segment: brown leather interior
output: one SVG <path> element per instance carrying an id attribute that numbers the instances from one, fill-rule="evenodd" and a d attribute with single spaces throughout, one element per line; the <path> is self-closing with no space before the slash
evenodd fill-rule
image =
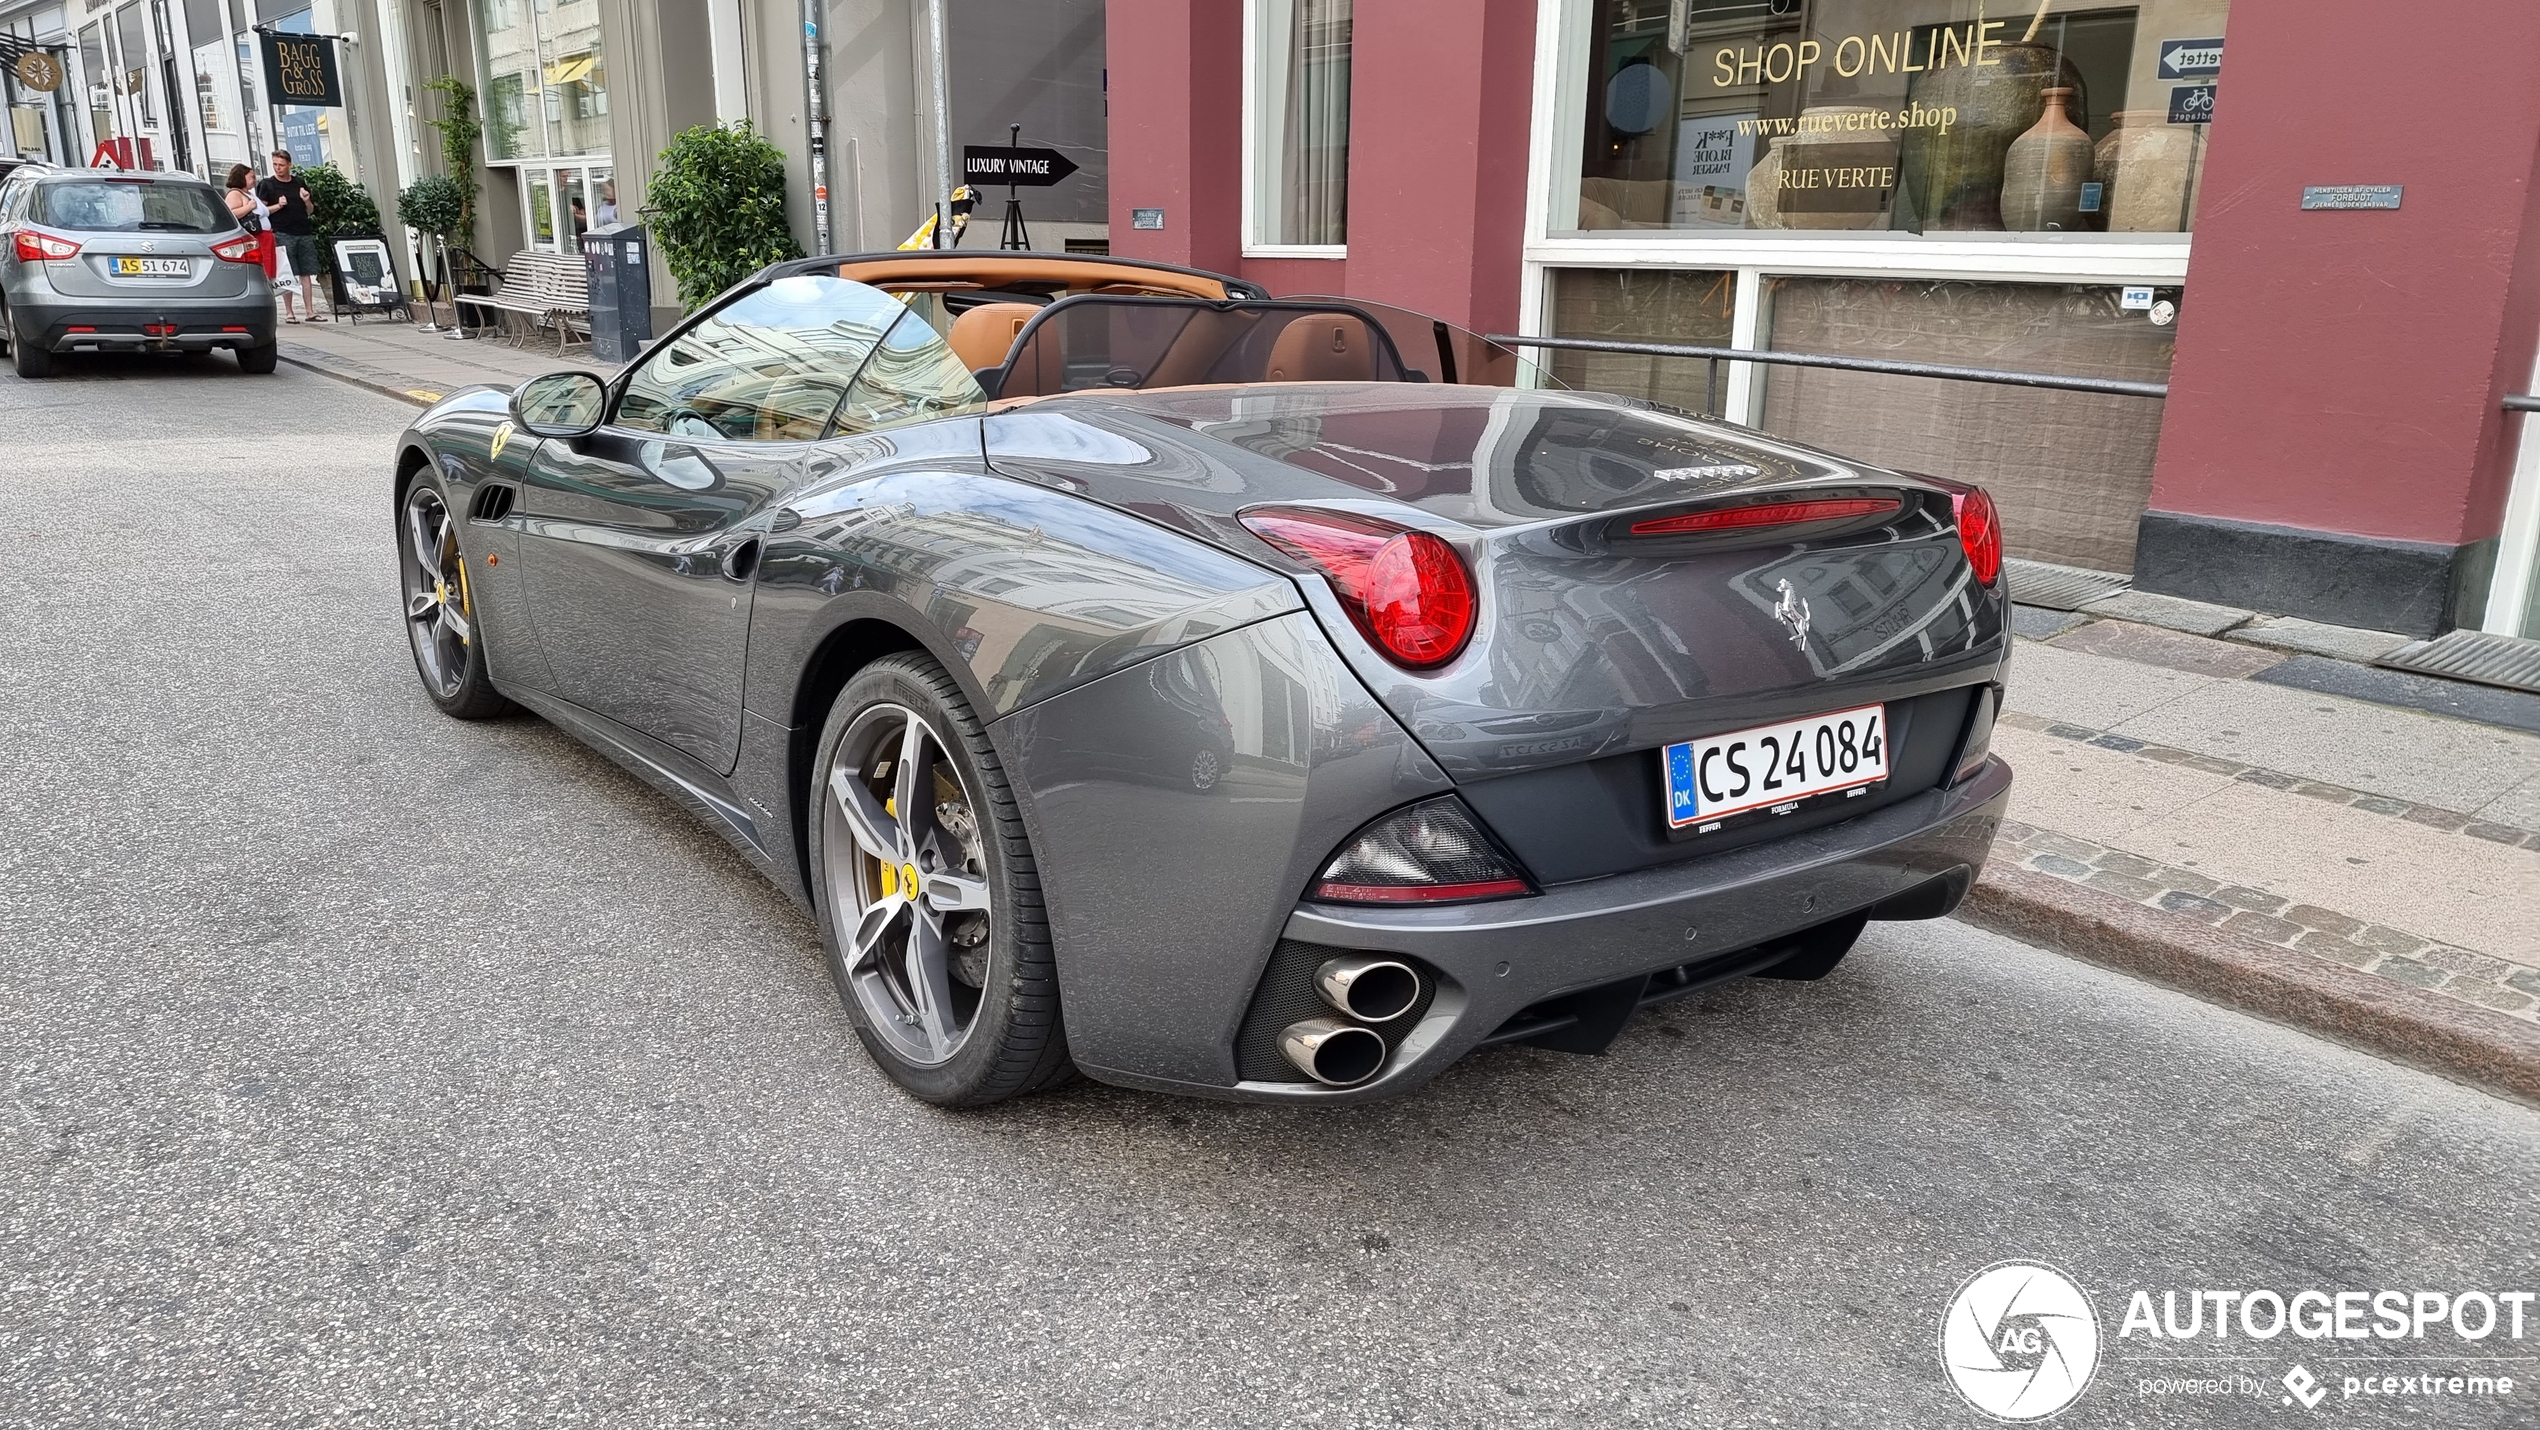
<path id="1" fill-rule="evenodd" d="M 1373 381 L 1375 374 L 1370 335 L 1361 319 L 1344 314 L 1317 314 L 1302 315 L 1289 322 L 1274 344 L 1263 377 L 1270 382 L 1308 382 Z"/>
<path id="2" fill-rule="evenodd" d="M 992 303 L 970 308 L 956 316 L 947 340 L 958 360 L 973 372 L 1004 365 L 1021 330 L 1039 309 L 1035 305 L 1023 303 Z"/>
<path id="3" fill-rule="evenodd" d="M 1069 292 L 1091 291 L 1113 285 L 1131 284 L 1163 294 L 1181 294 L 1215 300 L 1227 298 L 1223 282 L 1217 278 L 1121 263 L 1042 256 L 1006 255 L 985 252 L 948 254 L 914 253 L 904 256 L 887 256 L 840 263 L 836 271 L 839 277 L 887 288 L 898 282 L 937 282 L 952 279 L 970 280 L 992 290 L 1020 282 L 1064 285 Z"/>

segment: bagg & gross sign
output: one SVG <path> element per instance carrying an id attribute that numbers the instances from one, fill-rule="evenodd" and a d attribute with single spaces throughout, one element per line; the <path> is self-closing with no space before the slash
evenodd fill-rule
<path id="1" fill-rule="evenodd" d="M 306 107 L 343 107 L 344 99 L 331 37 L 267 32 L 263 35 L 266 78 L 274 103 Z"/>

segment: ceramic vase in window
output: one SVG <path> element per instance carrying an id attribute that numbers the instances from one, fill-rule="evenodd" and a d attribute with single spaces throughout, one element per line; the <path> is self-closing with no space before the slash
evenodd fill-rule
<path id="1" fill-rule="evenodd" d="M 2117 127 L 2097 144 L 2094 179 L 2102 185 L 2110 232 L 2182 232 L 2189 227 L 2193 210 L 2198 126 L 2169 124 L 2165 109 L 2120 110 L 2113 117 Z"/>
<path id="2" fill-rule="evenodd" d="M 1945 129 L 1935 123 L 1909 125 L 1904 133 L 1899 165 L 1923 230 L 1999 230 L 2005 227 L 2000 199 L 2011 144 L 2038 123 L 2046 107 L 2043 96 L 2049 88 L 2081 89 L 2078 66 L 2051 45 L 2017 42 L 1989 46 L 1987 64 L 1960 63 L 1950 51 L 1924 53 L 1947 63 L 1919 77 L 1908 99 L 1914 114 L 1953 113 Z M 2081 103 L 2073 111 L 2085 125 L 2088 107 Z"/>
<path id="3" fill-rule="evenodd" d="M 2001 203 L 2003 226 L 2010 231 L 2082 231 L 2086 226 L 2081 207 L 2083 185 L 2093 181 L 2095 149 L 2086 131 L 2074 123 L 2066 108 L 2072 91 L 2059 87 L 2044 90 L 2044 110 L 2037 123 L 2010 146 L 2006 157 Z"/>
<path id="4" fill-rule="evenodd" d="M 1745 227 L 1776 230 L 1786 226 L 1779 209 L 1779 188 L 1784 162 L 1782 137 L 1767 138 L 1765 154 L 1750 168 L 1746 181 Z"/>

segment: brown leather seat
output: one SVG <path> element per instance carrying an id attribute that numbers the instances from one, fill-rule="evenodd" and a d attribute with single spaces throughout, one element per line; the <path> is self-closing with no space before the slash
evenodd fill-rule
<path id="1" fill-rule="evenodd" d="M 1375 369 L 1370 336 L 1364 323 L 1353 315 L 1320 313 L 1301 316 L 1290 321 L 1273 345 L 1263 380 L 1278 382 L 1373 381 Z"/>
<path id="2" fill-rule="evenodd" d="M 1022 328 L 1039 309 L 1034 305 L 1023 303 L 992 303 L 970 308 L 957 315 L 947 339 L 958 360 L 973 372 L 1004 366 Z"/>

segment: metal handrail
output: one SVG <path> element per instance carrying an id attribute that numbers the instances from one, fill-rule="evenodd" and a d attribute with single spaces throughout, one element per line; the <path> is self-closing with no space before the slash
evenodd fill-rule
<path id="1" fill-rule="evenodd" d="M 1493 334 L 1485 339 L 1504 346 L 1608 352 L 1630 355 L 1699 358 L 1710 363 L 1707 411 L 1716 412 L 1719 363 L 1726 361 L 1743 361 L 2136 397 L 2167 398 L 2167 383 L 2106 379 L 1815 354 L 1587 339 Z"/>
<path id="2" fill-rule="evenodd" d="M 2503 397 L 2502 404 L 2507 411 L 2540 412 L 2540 394 L 2508 394 Z"/>

